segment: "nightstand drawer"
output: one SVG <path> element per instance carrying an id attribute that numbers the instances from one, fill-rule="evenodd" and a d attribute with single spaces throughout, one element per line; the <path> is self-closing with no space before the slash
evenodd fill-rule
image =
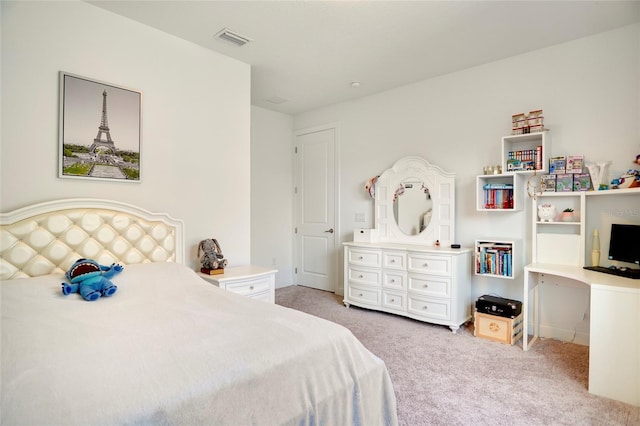
<path id="1" fill-rule="evenodd" d="M 215 285 L 224 290 L 252 298 L 275 303 L 275 275 L 278 270 L 259 267 L 251 265 L 246 266 L 230 267 L 225 269 L 223 274 L 214 275 L 210 275 L 199 273 L 202 278 L 210 283 Z"/>
<path id="2" fill-rule="evenodd" d="M 271 287 L 271 281 L 269 277 L 261 277 L 263 278 L 252 279 L 244 281 L 233 282 L 226 285 L 226 289 L 229 291 L 246 296 L 251 296 L 263 292 L 268 292 Z"/>

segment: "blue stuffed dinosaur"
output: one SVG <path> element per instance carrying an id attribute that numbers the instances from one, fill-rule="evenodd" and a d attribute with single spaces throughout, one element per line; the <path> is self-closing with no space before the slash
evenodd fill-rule
<path id="1" fill-rule="evenodd" d="M 122 266 L 114 263 L 110 266 L 104 266 L 91 259 L 80 258 L 70 268 L 65 275 L 69 283 L 62 282 L 62 291 L 64 295 L 79 292 L 86 301 L 96 301 L 100 296 L 108 297 L 113 295 L 117 290 L 117 286 L 112 283 L 109 278 L 123 270 Z"/>

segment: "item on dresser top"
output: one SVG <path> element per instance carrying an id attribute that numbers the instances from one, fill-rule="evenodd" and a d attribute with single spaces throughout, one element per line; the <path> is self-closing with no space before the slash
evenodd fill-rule
<path id="1" fill-rule="evenodd" d="M 222 251 L 218 242 L 216 239 L 205 239 L 200 242 L 198 248 L 198 256 L 202 265 L 202 268 L 210 270 L 223 269 L 228 265 L 228 260 L 224 258 Z"/>
<path id="2" fill-rule="evenodd" d="M 510 318 L 515 318 L 521 314 L 522 310 L 522 302 L 515 300 L 488 295 L 484 295 L 479 297 L 475 304 L 477 311 L 481 313 L 493 315 Z"/>
<path id="3" fill-rule="evenodd" d="M 97 261 L 90 259 L 80 258 L 73 264 L 65 274 L 65 276 L 69 282 L 62 282 L 62 294 L 67 295 L 74 293 L 80 293 L 85 300 L 90 301 L 94 301 L 101 297 L 111 297 L 117 290 L 117 286 L 110 281 L 109 278 L 122 271 L 123 267 L 118 264 L 113 264 L 109 266 L 100 265 Z"/>
<path id="4" fill-rule="evenodd" d="M 379 233 L 377 229 L 364 229 L 360 229 L 354 230 L 354 237 L 353 242 L 365 242 L 372 243 L 378 240 Z"/>

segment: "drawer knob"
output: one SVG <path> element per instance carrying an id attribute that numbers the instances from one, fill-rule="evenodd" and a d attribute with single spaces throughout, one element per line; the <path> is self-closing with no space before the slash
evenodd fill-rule
<path id="1" fill-rule="evenodd" d="M 425 310 L 429 309 L 428 308 L 426 305 L 422 308 Z"/>
<path id="2" fill-rule="evenodd" d="M 361 256 L 360 255 L 359 260 L 363 260 L 363 256 Z"/>
<path id="3" fill-rule="evenodd" d="M 427 288 L 429 287 L 428 284 L 423 284 L 425 285 L 422 287 Z"/>
<path id="4" fill-rule="evenodd" d="M 423 266 L 424 267 L 428 267 L 428 263 L 424 263 Z"/>
<path id="5" fill-rule="evenodd" d="M 391 258 L 390 263 L 395 263 L 395 261 L 396 260 L 392 259 Z"/>
<path id="6" fill-rule="evenodd" d="M 395 279 L 391 279 L 390 281 L 391 283 L 395 283 Z"/>
<path id="7" fill-rule="evenodd" d="M 391 299 L 390 302 L 394 303 L 395 301 L 395 299 Z"/>
<path id="8" fill-rule="evenodd" d="M 249 287 L 250 290 L 254 290 L 254 286 L 253 285 Z"/>
<path id="9" fill-rule="evenodd" d="M 363 275 L 359 275 L 360 280 L 361 279 L 364 278 Z"/>
<path id="10" fill-rule="evenodd" d="M 363 297 L 363 294 L 361 293 L 360 292 L 359 297 Z"/>

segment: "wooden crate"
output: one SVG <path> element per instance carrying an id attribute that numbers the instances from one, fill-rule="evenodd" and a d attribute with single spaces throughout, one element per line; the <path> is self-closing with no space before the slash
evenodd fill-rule
<path id="1" fill-rule="evenodd" d="M 515 318 L 508 318 L 475 312 L 475 325 L 474 336 L 506 344 L 511 345 L 515 344 L 522 336 L 522 314 Z"/>

